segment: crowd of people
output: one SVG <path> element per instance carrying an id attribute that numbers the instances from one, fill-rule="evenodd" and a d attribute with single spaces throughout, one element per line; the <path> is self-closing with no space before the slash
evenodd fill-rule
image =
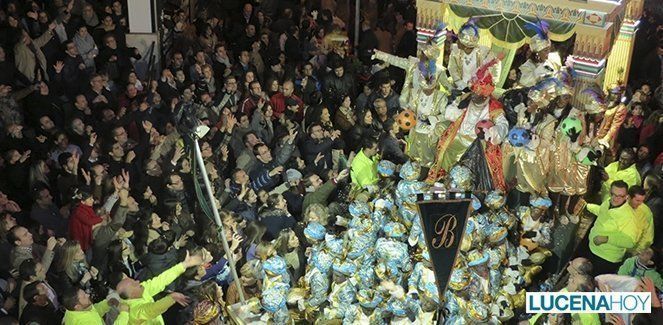
<path id="1" fill-rule="evenodd" d="M 646 10 L 640 25 L 628 83 L 576 90 L 577 76 L 541 21 L 529 23 L 536 32 L 508 70 L 490 49 L 479 45 L 479 30 L 472 18 L 455 33 L 440 25 L 432 36 L 417 35 L 415 1 L 369 1 L 375 8 L 363 11 L 357 48 L 351 49 L 353 16 L 337 1 L 230 1 L 164 2 L 163 28 L 169 32 L 168 51 L 157 74 L 138 75 L 134 64 L 146 54 L 127 44 L 127 2 L 119 0 L 0 1 L 0 324 L 223 324 L 235 320 L 276 323 L 334 321 L 346 324 L 431 323 L 440 318 L 446 324 L 528 322 L 532 324 L 657 324 L 663 317 L 659 296 L 663 287 L 663 180 L 663 28 L 659 12 Z M 472 193 L 471 213 L 446 292 L 439 292 L 416 204 L 418 196 L 432 189 Z M 524 291 L 651 291 L 653 314 L 632 316 L 587 314 L 525 315 Z M 191 121 L 208 128 L 198 141 L 205 169 L 198 167 L 188 129 Z M 223 227 L 216 226 L 201 172 L 206 172 Z"/>

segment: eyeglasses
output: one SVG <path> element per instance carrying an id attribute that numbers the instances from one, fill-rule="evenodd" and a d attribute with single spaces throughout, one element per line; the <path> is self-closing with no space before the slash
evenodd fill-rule
<path id="1" fill-rule="evenodd" d="M 620 194 L 615 194 L 615 193 L 611 191 L 611 196 L 619 198 L 622 198 L 627 197 L 628 194 L 618 195 Z"/>

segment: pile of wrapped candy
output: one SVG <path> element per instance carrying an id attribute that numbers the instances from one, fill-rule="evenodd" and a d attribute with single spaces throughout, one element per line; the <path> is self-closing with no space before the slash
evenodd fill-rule
<path id="1" fill-rule="evenodd" d="M 337 217 L 336 223 L 343 231 L 332 232 L 320 223 L 310 221 L 303 233 L 310 247 L 305 275 L 295 284 L 290 284 L 284 260 L 280 257 L 272 257 L 263 263 L 263 291 L 261 303 L 271 322 L 281 325 L 290 321 L 340 320 L 343 324 L 432 323 L 438 310 L 445 309 L 445 323 L 451 324 L 483 322 L 499 323 L 514 318 L 514 309 L 523 307 L 525 287 L 532 283 L 532 279 L 541 269 L 541 265 L 551 253 L 545 247 L 550 237 L 550 225 L 543 220 L 542 216 L 551 203 L 547 198 L 533 198 L 530 205 L 513 212 L 506 209 L 504 194 L 497 192 L 473 196 L 472 211 L 444 300 L 440 301 L 434 273 L 424 238 L 416 203 L 418 194 L 428 192 L 428 185 L 420 181 L 421 169 L 416 162 L 407 162 L 396 173 L 396 165 L 387 161 L 380 161 L 378 168 L 381 180 L 377 187 L 366 190 L 352 196 L 347 215 Z M 471 170 L 462 166 L 456 166 L 450 172 L 447 186 L 463 191 L 472 191 Z"/>

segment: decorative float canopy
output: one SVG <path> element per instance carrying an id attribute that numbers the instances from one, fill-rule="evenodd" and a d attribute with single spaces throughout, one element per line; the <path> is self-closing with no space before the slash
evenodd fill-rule
<path id="1" fill-rule="evenodd" d="M 599 80 L 606 76 L 606 84 L 620 80 L 625 82 L 632 50 L 632 36 L 637 28 L 639 18 L 642 12 L 643 0 L 452 0 L 417 0 L 418 12 L 418 29 L 424 32 L 432 30 L 437 22 L 443 21 L 449 30 L 458 32 L 461 26 L 471 17 L 475 18 L 475 23 L 481 30 L 482 44 L 491 46 L 499 52 L 513 51 L 526 43 L 535 35 L 535 31 L 527 29 L 527 25 L 540 19 L 548 22 L 550 39 L 557 42 L 565 41 L 575 35 L 575 42 L 572 55 L 570 59 L 581 78 Z M 607 60 L 612 56 L 616 58 L 612 64 Z"/>

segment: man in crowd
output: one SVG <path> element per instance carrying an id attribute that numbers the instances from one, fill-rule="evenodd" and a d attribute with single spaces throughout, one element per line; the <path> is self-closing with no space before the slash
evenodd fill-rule
<path id="1" fill-rule="evenodd" d="M 594 275 L 610 273 L 615 273 L 618 269 L 624 259 L 627 250 L 634 249 L 638 238 L 641 231 L 638 226 L 633 208 L 627 203 L 628 199 L 628 185 L 623 181 L 619 180 L 613 182 L 610 187 L 610 198 L 604 201 L 601 205 L 589 204 L 587 206 L 588 211 L 598 216 L 588 236 L 589 242 L 589 252 L 585 252 L 585 256 L 591 261 L 594 267 Z"/>

